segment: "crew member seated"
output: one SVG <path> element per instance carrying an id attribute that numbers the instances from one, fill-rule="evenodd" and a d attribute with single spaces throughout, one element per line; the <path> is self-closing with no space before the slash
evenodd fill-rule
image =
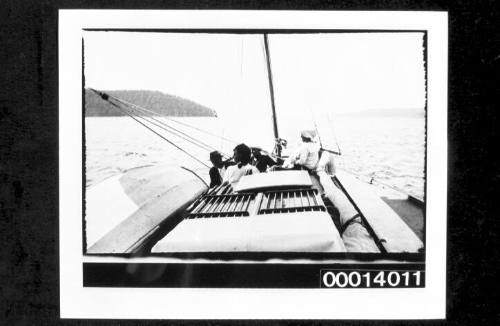
<path id="1" fill-rule="evenodd" d="M 268 155 L 264 153 L 264 155 L 262 152 L 260 148 L 252 148 L 252 152 L 253 156 L 255 159 L 255 165 L 257 169 L 261 172 L 266 172 L 266 170 L 270 167 L 275 166 L 277 163 Z"/>
<path id="2" fill-rule="evenodd" d="M 222 155 L 218 151 L 214 151 L 210 153 L 210 160 L 213 165 L 209 170 L 210 182 L 210 188 L 212 188 L 222 184 L 222 177 L 225 173 L 228 166 L 234 165 L 235 163 L 229 161 L 229 159 L 225 161 L 222 160 Z"/>
<path id="3" fill-rule="evenodd" d="M 301 133 L 302 144 L 299 147 L 287 160 L 283 165 L 283 168 L 288 169 L 304 169 L 310 171 L 315 171 L 318 163 L 319 157 L 319 145 L 313 141 L 316 134 L 313 130 L 303 130 Z"/>
<path id="4" fill-rule="evenodd" d="M 241 177 L 245 175 L 249 175 L 259 173 L 259 171 L 257 168 L 250 164 L 251 160 L 251 149 L 247 145 L 243 144 L 239 144 L 233 149 L 234 155 L 234 160 L 237 164 L 227 168 L 223 178 L 223 184 L 229 184 L 233 186 L 239 181 Z"/>

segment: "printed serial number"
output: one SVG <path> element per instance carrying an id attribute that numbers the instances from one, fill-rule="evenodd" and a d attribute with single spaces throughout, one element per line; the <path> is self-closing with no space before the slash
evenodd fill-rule
<path id="1" fill-rule="evenodd" d="M 412 288 L 424 286 L 424 272 L 420 271 L 351 271 L 325 270 L 321 270 L 321 288 L 382 288 L 389 287 L 396 288 L 407 287 Z"/>

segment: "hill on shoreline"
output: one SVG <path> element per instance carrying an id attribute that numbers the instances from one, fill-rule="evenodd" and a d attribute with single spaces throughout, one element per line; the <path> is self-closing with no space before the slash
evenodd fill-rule
<path id="1" fill-rule="evenodd" d="M 116 97 L 145 108 L 156 113 L 160 116 L 195 117 L 216 117 L 217 115 L 215 110 L 206 107 L 193 101 L 177 96 L 166 94 L 158 91 L 140 90 L 113 90 L 104 92 Z M 85 117 L 96 117 L 125 116 L 127 115 L 118 109 L 89 89 L 85 89 Z"/>

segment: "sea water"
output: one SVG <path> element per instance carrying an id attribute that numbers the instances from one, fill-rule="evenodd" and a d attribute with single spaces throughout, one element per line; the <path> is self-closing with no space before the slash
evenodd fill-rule
<path id="1" fill-rule="evenodd" d="M 252 120 L 251 116 L 244 116 L 239 120 L 228 123 L 216 118 L 156 118 L 169 126 L 163 129 L 150 123 L 151 129 L 163 136 L 165 140 L 128 117 L 85 117 L 85 166 L 86 186 L 89 187 L 109 177 L 131 168 L 150 164 L 165 163 L 180 165 L 197 171 L 206 176 L 208 170 L 203 164 L 210 165 L 208 158 L 210 150 L 217 149 L 231 156 L 233 146 L 241 142 L 271 150 L 272 144 L 272 125 L 270 121 Z M 323 143 L 327 143 L 336 150 L 337 143 L 343 155 L 335 157 L 337 166 L 354 173 L 366 181 L 373 180 L 398 188 L 409 194 L 422 198 L 424 193 L 425 131 L 425 119 L 421 117 L 362 117 L 341 116 L 336 118 L 331 131 L 320 135 Z M 300 122 L 281 123 L 278 129 L 287 135 L 297 135 L 289 140 L 288 148 L 296 147 L 300 140 Z M 188 141 L 187 134 L 203 142 L 203 148 Z M 176 146 L 182 148 L 185 152 L 180 151 Z"/>

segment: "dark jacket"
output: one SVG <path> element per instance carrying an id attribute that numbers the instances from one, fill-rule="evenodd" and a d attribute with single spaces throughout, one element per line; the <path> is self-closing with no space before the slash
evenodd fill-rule
<path id="1" fill-rule="evenodd" d="M 212 166 L 209 171 L 210 181 L 210 188 L 213 188 L 222 184 L 222 180 L 223 176 L 221 176 L 217 167 L 213 166 Z M 224 162 L 223 163 L 224 168 L 227 168 L 228 166 L 235 165 L 235 163 L 233 162 L 226 162 L 228 161 Z"/>
<path id="2" fill-rule="evenodd" d="M 264 172 L 268 169 L 266 168 L 270 167 L 277 164 L 276 163 L 272 158 L 267 155 L 261 155 L 257 161 L 255 165 L 257 169 L 261 172 Z"/>
<path id="3" fill-rule="evenodd" d="M 221 176 L 217 167 L 213 166 L 214 167 L 211 167 L 209 171 L 210 179 L 210 188 L 212 188 L 222 184 L 222 176 Z"/>

